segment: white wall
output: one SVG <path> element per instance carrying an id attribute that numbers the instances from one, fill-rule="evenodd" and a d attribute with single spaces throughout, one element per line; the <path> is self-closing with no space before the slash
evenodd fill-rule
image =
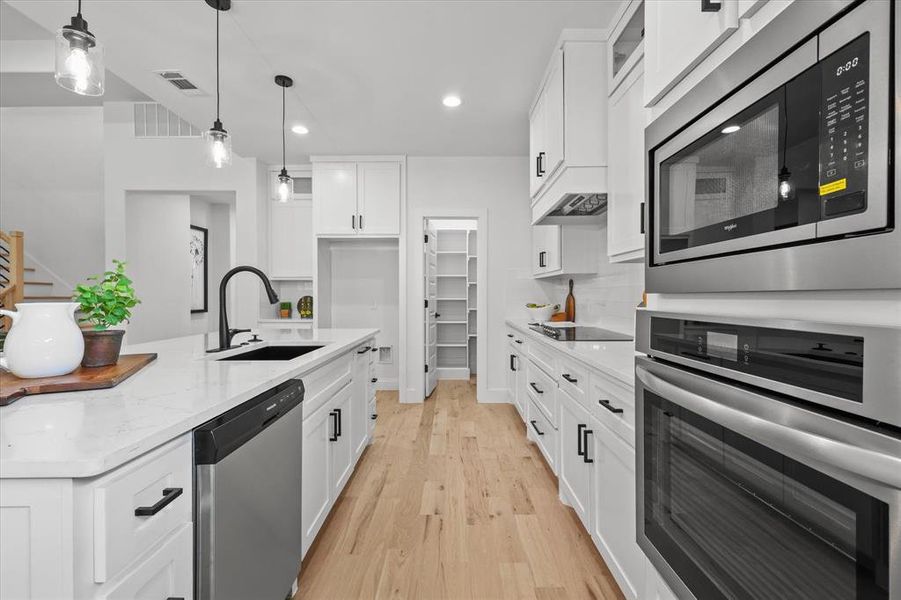
<path id="1" fill-rule="evenodd" d="M 190 302 L 190 262 L 188 258 L 190 209 L 189 197 L 185 194 L 129 193 L 126 202 L 126 248 L 127 271 L 134 283 L 135 291 L 141 303 L 133 309 L 133 317 L 127 329 L 129 344 L 189 335 L 191 327 Z"/>
<path id="2" fill-rule="evenodd" d="M 196 196 L 190 196 L 190 225 L 196 225 L 207 229 L 207 257 L 208 279 L 207 283 L 208 309 L 207 313 L 191 313 L 191 333 L 213 332 L 218 330 L 219 307 L 218 300 L 218 287 L 223 276 L 232 265 L 231 242 L 231 215 L 233 208 L 230 203 L 212 202 Z"/>
<path id="3" fill-rule="evenodd" d="M 0 111 L 0 227 L 5 230 L 22 230 L 25 234 L 25 251 L 68 284 L 75 285 L 87 277 L 105 271 L 104 249 L 103 160 L 103 110 L 99 107 L 2 107 Z"/>
<path id="4" fill-rule="evenodd" d="M 419 215 L 438 217 L 458 216 L 448 211 L 485 210 L 487 214 L 487 227 L 479 223 L 479 236 L 489 242 L 486 256 L 480 254 L 479 261 L 487 264 L 486 305 L 484 309 L 487 327 L 478 330 L 486 345 L 487 373 L 480 373 L 480 383 L 484 378 L 486 392 L 480 401 L 506 401 L 504 362 L 504 322 L 508 315 L 518 314 L 518 307 L 534 298 L 544 298 L 545 292 L 532 280 L 530 272 L 530 208 L 528 184 L 528 160 L 523 157 L 409 157 L 407 164 L 407 229 L 411 232 L 423 231 Z M 407 283 L 407 307 L 406 401 L 416 402 L 423 375 L 422 328 L 422 283 L 410 276 Z M 422 238 L 418 235 L 409 235 L 406 252 L 408 268 L 422 261 Z"/>
<path id="5" fill-rule="evenodd" d="M 332 244 L 329 248 L 331 269 L 330 283 L 331 311 L 331 326 L 337 328 L 378 328 L 381 332 L 375 337 L 378 346 L 391 346 L 393 359 L 391 364 L 376 363 L 376 375 L 379 380 L 379 389 L 396 389 L 398 384 L 399 279 L 397 242 L 391 241 L 359 241 Z"/>
<path id="6" fill-rule="evenodd" d="M 126 249 L 126 195 L 130 192 L 198 192 L 235 193 L 234 230 L 230 242 L 233 247 L 234 264 L 258 266 L 265 271 L 268 260 L 265 250 L 265 237 L 260 234 L 268 219 L 268 169 L 256 159 L 234 156 L 232 164 L 220 170 L 205 165 L 203 144 L 199 138 L 135 138 L 133 131 L 133 104 L 112 102 L 104 104 L 104 177 L 105 253 L 108 260 L 122 256 Z M 230 285 L 235 287 L 235 303 L 229 306 L 231 327 L 257 327 L 259 307 L 258 282 L 236 281 Z"/>

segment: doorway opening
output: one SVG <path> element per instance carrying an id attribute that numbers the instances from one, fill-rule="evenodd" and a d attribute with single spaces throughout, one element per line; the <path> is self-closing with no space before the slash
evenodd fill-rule
<path id="1" fill-rule="evenodd" d="M 479 368 L 479 289 L 481 283 L 479 264 L 479 220 L 474 218 L 425 218 L 423 224 L 423 277 L 422 286 L 424 298 L 424 398 L 431 396 L 440 380 L 466 380 L 476 387 Z"/>

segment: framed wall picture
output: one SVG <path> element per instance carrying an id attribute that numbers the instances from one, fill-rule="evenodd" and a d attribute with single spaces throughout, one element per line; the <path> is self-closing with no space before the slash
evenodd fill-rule
<path id="1" fill-rule="evenodd" d="M 189 246 L 191 265 L 191 313 L 204 313 L 208 311 L 208 264 L 207 249 L 208 229 L 190 224 L 190 242 Z"/>

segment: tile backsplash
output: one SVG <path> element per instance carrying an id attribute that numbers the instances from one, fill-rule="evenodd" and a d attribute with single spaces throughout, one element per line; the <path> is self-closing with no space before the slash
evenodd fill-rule
<path id="1" fill-rule="evenodd" d="M 601 239 L 598 274 L 555 277 L 536 280 L 543 290 L 549 301 L 560 304 L 562 308 L 568 292 L 568 280 L 573 278 L 574 284 L 573 294 L 576 301 L 576 321 L 581 324 L 598 326 L 617 331 L 634 334 L 635 309 L 640 302 L 644 286 L 644 262 L 632 263 L 609 263 L 606 246 L 607 230 L 605 225 L 598 231 Z"/>

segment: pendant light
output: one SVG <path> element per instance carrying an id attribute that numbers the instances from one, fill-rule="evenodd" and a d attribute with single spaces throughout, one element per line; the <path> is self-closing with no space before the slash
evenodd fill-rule
<path id="1" fill-rule="evenodd" d="M 77 14 L 71 18 L 70 24 L 61 27 L 56 36 L 55 49 L 55 80 L 62 87 L 80 95 L 91 96 L 101 96 L 104 92 L 105 71 L 103 61 L 103 49 L 94 36 L 88 29 L 88 23 L 81 15 L 81 0 L 77 1 Z"/>
<path id="2" fill-rule="evenodd" d="M 275 83 L 282 88 L 282 141 L 283 167 L 278 176 L 278 182 L 277 195 L 279 202 L 285 203 L 293 196 L 294 190 L 294 180 L 288 173 L 286 169 L 286 134 L 285 127 L 286 105 L 286 88 L 293 86 L 293 81 L 290 77 L 283 75 L 277 75 L 275 78 Z"/>
<path id="3" fill-rule="evenodd" d="M 782 166 L 778 174 L 778 189 L 779 201 L 785 202 L 794 198 L 794 189 L 791 178 L 793 176 L 787 166 L 788 124 L 787 86 L 784 86 L 783 91 L 784 118 L 783 149 L 782 153 L 783 159 Z"/>
<path id="4" fill-rule="evenodd" d="M 216 119 L 211 129 L 203 133 L 203 139 L 207 149 L 207 163 L 216 168 L 220 168 L 231 163 L 232 158 L 231 137 L 223 127 L 220 117 L 220 86 L 219 63 L 219 14 L 230 9 L 231 0 L 206 0 L 207 4 L 216 10 Z"/>

